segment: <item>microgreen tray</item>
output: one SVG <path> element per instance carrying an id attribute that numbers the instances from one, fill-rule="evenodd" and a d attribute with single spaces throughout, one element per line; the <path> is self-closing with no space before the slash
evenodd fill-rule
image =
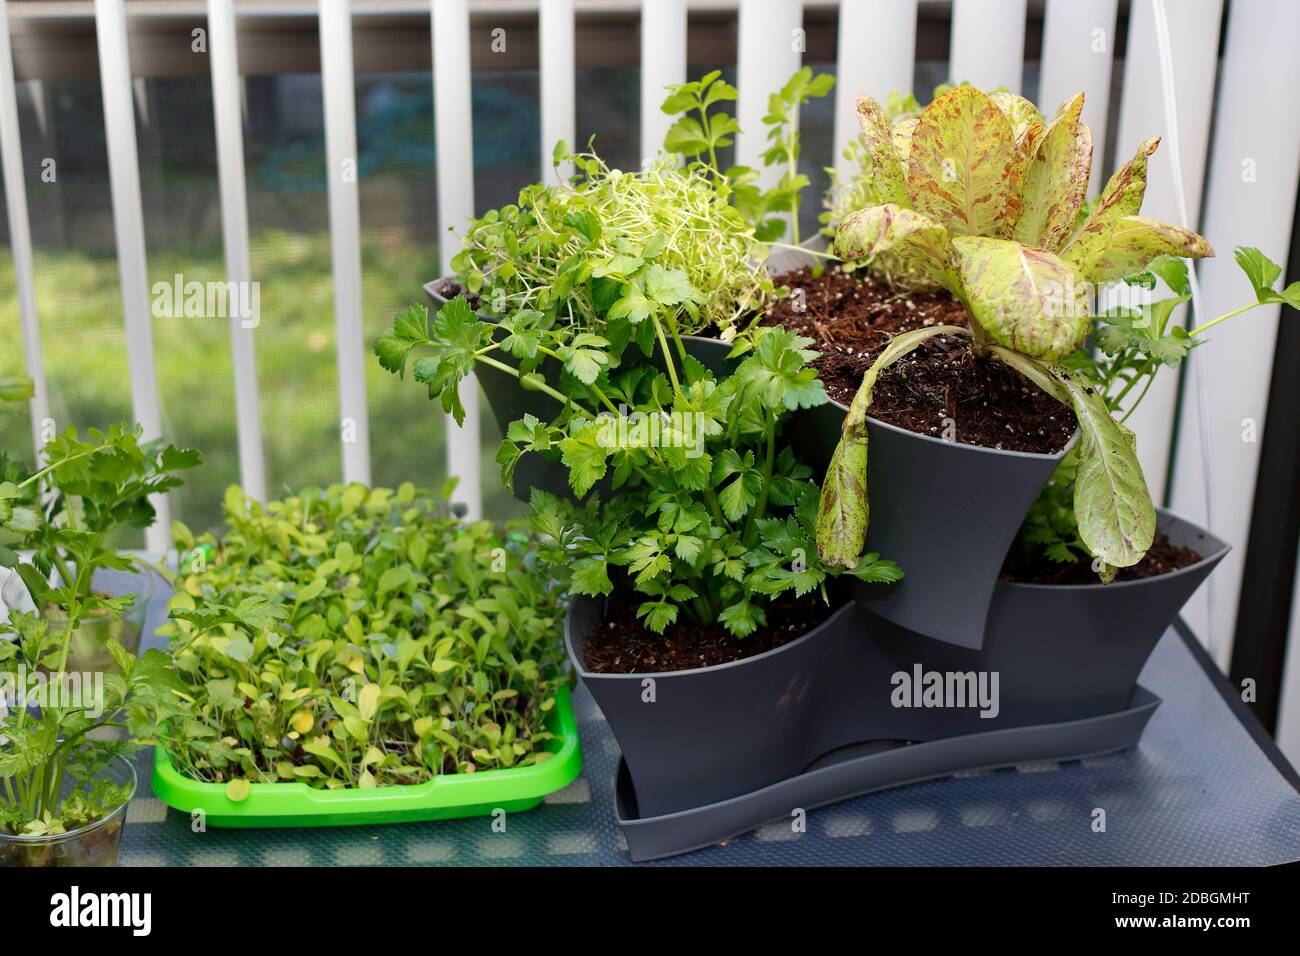
<path id="1" fill-rule="evenodd" d="M 242 828 L 306 827 L 427 821 L 493 814 L 497 810 L 517 812 L 535 807 L 544 796 L 571 783 L 582 770 L 582 759 L 569 689 L 561 686 L 556 696 L 556 704 L 548 726 L 557 737 L 547 748 L 555 756 L 537 765 L 472 773 L 441 775 L 422 784 L 364 789 L 352 788 L 332 790 L 314 788 L 302 783 L 252 783 L 249 796 L 238 803 L 228 798 L 225 784 L 200 782 L 186 777 L 173 766 L 164 747 L 156 747 L 152 783 L 154 793 L 167 805 L 188 813 L 202 809 L 208 826 Z"/>

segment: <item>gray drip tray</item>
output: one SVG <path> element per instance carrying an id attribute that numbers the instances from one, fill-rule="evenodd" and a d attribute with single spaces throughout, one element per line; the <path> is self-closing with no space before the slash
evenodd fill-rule
<path id="1" fill-rule="evenodd" d="M 630 775 L 620 758 L 615 784 L 616 817 L 634 861 L 652 860 L 706 847 L 779 819 L 794 823 L 803 811 L 871 792 L 965 772 L 989 770 L 1032 762 L 1083 759 L 1135 746 L 1161 699 L 1139 685 L 1126 709 L 1098 717 L 970 734 L 926 742 L 872 741 L 840 748 L 816 760 L 804 772 L 770 786 L 723 801 L 656 817 L 639 817 Z"/>

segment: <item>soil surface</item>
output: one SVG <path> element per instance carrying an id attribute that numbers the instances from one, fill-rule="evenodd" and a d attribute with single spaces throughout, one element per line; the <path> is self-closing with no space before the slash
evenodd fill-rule
<path id="1" fill-rule="evenodd" d="M 1006 450 L 1052 454 L 1066 446 L 1075 429 L 1074 413 L 997 360 L 976 360 L 965 337 L 941 336 L 921 346 L 880 375 L 874 391 L 870 417 L 921 434 L 952 438 L 962 443 Z M 944 325 L 968 326 L 966 308 L 946 293 L 899 293 L 861 273 L 847 274 L 831 268 L 816 276 L 810 266 L 774 277 L 777 284 L 790 286 L 792 296 L 779 300 L 762 322 L 781 325 L 813 339 L 821 355 L 814 363 L 831 399 L 850 405 L 871 362 L 896 334 L 918 328 Z"/>
<path id="2" fill-rule="evenodd" d="M 1068 564 L 1058 564 L 1040 556 L 1037 561 L 1030 561 L 1014 549 L 1003 568 L 1001 580 L 1022 583 L 1052 585 L 1086 585 L 1099 583 L 1097 575 L 1092 569 L 1090 561 L 1084 559 Z M 1203 556 L 1189 548 L 1173 545 L 1163 533 L 1157 532 L 1152 546 L 1138 564 L 1119 570 L 1114 580 L 1118 582 L 1137 580 L 1172 572 L 1192 565 L 1201 560 Z"/>
<path id="3" fill-rule="evenodd" d="M 816 592 L 801 598 L 783 594 L 764 606 L 768 624 L 746 638 L 736 638 L 720 624 L 699 625 L 684 620 L 685 614 L 662 635 L 651 632 L 634 614 L 644 598 L 619 590 L 607 599 L 605 620 L 588 638 L 584 651 L 584 664 L 589 671 L 597 673 L 641 673 L 675 671 L 727 663 L 756 655 L 788 643 L 802 636 L 829 617 L 836 607 L 824 603 Z"/>
<path id="4" fill-rule="evenodd" d="M 465 291 L 463 287 L 452 277 L 443 277 L 433 283 L 433 289 L 436 293 L 449 301 L 459 295 L 464 295 L 471 309 L 475 311 L 479 309 L 481 302 L 478 294 Z"/>

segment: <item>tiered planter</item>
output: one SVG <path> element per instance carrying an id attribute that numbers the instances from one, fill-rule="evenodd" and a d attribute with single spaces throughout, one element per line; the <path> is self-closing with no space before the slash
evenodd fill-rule
<path id="1" fill-rule="evenodd" d="M 1180 518 L 1161 512 L 1160 525 L 1174 543 L 1195 548 L 1205 556 L 1197 564 L 1170 574 L 1112 585 L 1048 586 L 1000 583 L 995 587 L 983 648 L 965 648 L 908 631 L 849 601 L 825 622 L 796 641 L 754 657 L 715 667 L 656 674 L 593 674 L 582 665 L 585 640 L 602 618 L 601 602 L 585 598 L 574 600 L 565 633 L 573 663 L 604 713 L 624 755 L 617 784 L 619 821 L 634 859 L 652 859 L 714 843 L 777 817 L 866 792 L 959 772 L 1034 761 L 1074 759 L 1123 749 L 1136 744 L 1159 699 L 1136 683 L 1146 660 L 1183 605 L 1227 551 L 1227 546 Z M 997 713 L 982 717 L 980 707 L 898 707 L 893 702 L 896 674 L 911 674 L 929 672 L 998 675 Z"/>
<path id="2" fill-rule="evenodd" d="M 1227 550 L 1227 545 L 1178 517 L 1161 511 L 1158 524 L 1174 544 L 1189 547 L 1204 557 L 1194 565 L 1165 575 L 1111 585 L 1041 586 L 998 581 L 1003 562 L 1029 507 L 1078 436 L 1054 455 L 1011 452 L 944 441 L 869 419 L 869 486 L 874 506 L 865 548 L 900 563 L 907 577 L 893 587 L 853 586 L 827 621 L 795 641 L 753 657 L 708 668 L 652 674 L 596 674 L 584 668 L 584 643 L 603 618 L 601 601 L 576 597 L 566 621 L 566 642 L 575 668 L 605 715 L 623 753 L 617 784 L 618 816 L 634 859 L 651 859 L 708 845 L 789 813 L 870 791 L 967 770 L 1082 757 L 1134 746 L 1160 700 L 1136 682 L 1155 644 Z M 895 674 L 921 672 L 998 675 L 997 714 L 970 707 L 894 707 Z M 833 402 L 792 415 L 783 435 L 803 461 L 822 475 L 840 436 L 847 406 Z M 558 411 L 553 400 L 522 390 L 508 374 L 486 371 L 480 378 L 501 428 L 526 411 L 548 420 Z M 567 494 L 563 466 L 530 455 L 533 470 L 516 472 L 515 494 L 526 499 L 531 484 Z M 714 371 L 726 373 L 728 345 L 714 339 L 688 337 L 687 352 Z M 772 266 L 778 272 L 802 264 L 794 260 Z"/>

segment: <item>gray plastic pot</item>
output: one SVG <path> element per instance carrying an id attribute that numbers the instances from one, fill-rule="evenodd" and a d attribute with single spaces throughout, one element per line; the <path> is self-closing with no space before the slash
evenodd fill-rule
<path id="1" fill-rule="evenodd" d="M 1058 464 L 1077 440 L 1077 432 L 1066 447 L 1052 455 L 1006 451 L 942 440 L 868 419 L 868 487 L 872 506 L 865 548 L 897 562 L 906 571 L 904 581 L 887 589 L 862 584 L 854 589 L 855 597 L 875 614 L 903 628 L 962 647 L 980 648 L 988 612 L 1001 567 L 1024 517 Z M 848 407 L 835 401 L 793 414 L 782 434 L 820 481 L 839 441 Z M 717 364 L 730 348 L 715 340 L 695 339 L 688 348 L 698 358 Z"/>
<path id="2" fill-rule="evenodd" d="M 1174 543 L 1193 548 L 1204 556 L 1195 565 L 1166 575 L 1110 585 L 1050 586 L 998 583 L 983 648 L 964 648 L 909 632 L 852 603 L 841 607 L 822 625 L 787 645 L 747 659 L 713 667 L 657 674 L 592 674 L 584 666 L 585 641 L 602 620 L 603 602 L 576 597 L 566 619 L 566 640 L 573 665 L 602 710 L 623 753 L 638 818 L 661 817 L 746 797 L 838 760 L 843 752 L 866 753 L 911 744 L 1082 721 L 1064 749 L 1043 734 L 981 737 L 980 765 L 1024 761 L 1027 745 L 1044 760 L 1103 751 L 1133 744 L 1146 720 L 1128 721 L 1145 661 L 1184 605 L 1227 551 L 1227 545 L 1183 519 L 1161 511 L 1160 526 Z M 900 676 L 918 672 L 969 675 L 997 694 L 988 700 L 936 706 L 899 705 Z M 917 779 L 918 768 L 903 760 L 895 784 Z M 863 790 L 865 778 L 855 773 L 845 777 L 846 795 Z M 941 775 L 951 757 L 943 755 L 926 774 Z M 871 787 L 891 785 L 888 773 L 871 777 Z M 819 801 L 839 799 L 818 786 Z"/>
<path id="3" fill-rule="evenodd" d="M 903 628 L 962 647 L 980 648 L 998 574 L 1026 513 L 1078 434 L 1059 453 L 1048 455 L 1006 451 L 942 440 L 868 419 L 870 523 L 865 548 L 897 562 L 907 574 L 903 581 L 888 590 L 860 586 L 855 596 L 874 613 Z M 785 431 L 799 458 L 821 478 L 839 441 L 848 406 L 834 402 L 797 414 Z M 815 256 L 784 249 L 772 255 L 768 269 L 774 276 L 817 262 Z M 807 245 L 815 249 L 825 244 L 819 239 Z"/>
<path id="4" fill-rule="evenodd" d="M 1106 585 L 1060 586 L 998 582 L 991 604 L 983 656 L 988 667 L 1000 671 L 1008 720 L 1038 722 L 1108 713 L 1125 705 L 1137 683 L 1138 676 L 1158 641 L 1173 623 L 1186 603 L 1227 553 L 1230 545 L 1182 517 L 1158 508 L 1156 525 L 1174 545 L 1189 548 L 1203 557 L 1194 565 L 1158 576 Z M 937 657 L 935 667 L 946 666 Z"/>
<path id="5" fill-rule="evenodd" d="M 566 619 L 566 644 L 574 667 L 597 702 L 621 748 L 643 813 L 656 815 L 707 804 L 751 791 L 801 772 L 813 756 L 835 747 L 835 741 L 824 739 L 825 726 L 818 716 L 836 699 L 822 688 L 853 643 L 863 640 L 861 611 L 851 602 L 844 603 L 829 619 L 793 642 L 746 659 L 705 668 L 649 674 L 600 674 L 587 671 L 584 660 L 585 641 L 603 619 L 604 601 L 575 596 Z"/>

